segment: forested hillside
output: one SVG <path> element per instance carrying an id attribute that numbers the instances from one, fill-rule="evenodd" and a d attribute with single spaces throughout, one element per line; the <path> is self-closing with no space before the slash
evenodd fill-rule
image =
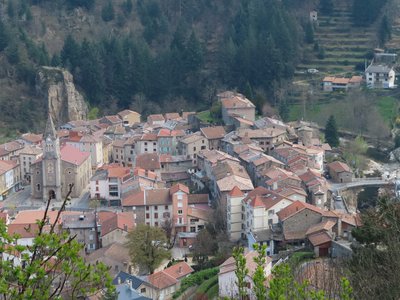
<path id="1" fill-rule="evenodd" d="M 98 108 L 101 113 L 114 113 L 119 109 L 131 107 L 143 113 L 169 111 L 179 109 L 202 109 L 209 106 L 217 90 L 226 89 L 238 89 L 254 101 L 260 111 L 264 103 L 271 100 L 279 89 L 291 80 L 296 66 L 301 60 L 303 53 L 304 29 L 310 9 L 318 5 L 318 1 L 271 0 L 67 0 L 9 0 L 0 2 L 0 108 L 5 114 L 0 120 L 0 127 L 4 132 L 13 129 L 24 131 L 40 128 L 47 104 L 35 93 L 35 78 L 38 67 L 44 65 L 60 66 L 70 70 L 78 87 L 83 93 L 91 108 Z"/>
<path id="2" fill-rule="evenodd" d="M 291 77 L 298 59 L 299 29 L 286 4 L 276 0 L 252 0 L 248 1 L 230 0 L 219 1 L 215 0 L 126 0 L 118 1 L 86 0 L 26 0 L 10 1 L 1 4 L 2 20 L 0 24 L 1 78 L 1 84 L 8 86 L 9 91 L 0 94 L 0 108 L 9 113 L 2 120 L 6 126 L 22 130 L 35 127 L 39 118 L 45 113 L 46 104 L 36 97 L 34 87 L 37 67 L 43 65 L 61 66 L 70 70 L 78 87 L 83 91 L 91 107 L 98 107 L 100 111 L 113 113 L 118 109 L 132 106 L 144 113 L 183 108 L 197 109 L 208 106 L 216 90 L 223 87 L 234 88 L 251 93 L 256 90 L 261 95 L 259 106 L 273 88 Z"/>

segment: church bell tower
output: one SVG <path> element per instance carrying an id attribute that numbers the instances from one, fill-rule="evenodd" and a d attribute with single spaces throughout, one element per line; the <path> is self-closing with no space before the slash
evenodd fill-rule
<path id="1" fill-rule="evenodd" d="M 46 201 L 49 199 L 54 200 L 61 201 L 61 163 L 60 144 L 59 139 L 56 132 L 53 121 L 49 113 L 43 138 L 43 154 L 42 163 L 43 185 L 43 200 Z"/>

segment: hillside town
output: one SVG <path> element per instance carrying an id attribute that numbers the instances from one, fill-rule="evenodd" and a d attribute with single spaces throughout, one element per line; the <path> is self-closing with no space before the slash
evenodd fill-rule
<path id="1" fill-rule="evenodd" d="M 37 221 L 43 217 L 47 201 L 50 201 L 49 223 L 57 222 L 62 230 L 66 230 L 84 245 L 83 255 L 87 262 L 95 263 L 101 261 L 107 265 L 119 292 L 132 294 L 123 299 L 170 299 L 179 288 L 181 280 L 193 272 L 194 261 L 188 258 L 196 245 L 196 237 L 208 224 L 218 222 L 232 245 L 243 244 L 246 248 L 246 258 L 249 270 L 254 272 L 254 244 L 267 245 L 266 276 L 270 278 L 272 269 L 282 257 L 281 252 L 291 253 L 297 249 L 311 249 L 317 257 L 338 257 L 351 255 L 352 229 L 360 225 L 359 216 L 348 209 L 344 199 L 336 194 L 332 186 L 353 182 L 352 169 L 339 159 L 329 145 L 321 140 L 319 131 L 306 122 L 285 123 L 277 118 L 256 116 L 255 106 L 243 94 L 228 91 L 217 94 L 221 109 L 222 126 L 204 126 L 192 111 L 150 115 L 144 121 L 138 112 L 127 110 L 95 120 L 73 121 L 55 126 L 56 122 L 49 114 L 43 133 L 26 133 L 13 141 L 0 145 L 0 193 L 3 218 L 10 234 L 18 234 L 21 243 L 31 245 L 37 231 L 25 228 L 37 228 Z M 172 258 L 181 262 L 164 269 L 165 263 L 152 274 L 144 273 L 133 266 L 126 245 L 128 233 L 141 223 L 169 230 L 172 243 Z M 237 294 L 235 287 L 235 266 L 233 258 L 229 258 L 219 266 L 218 289 L 220 297 L 231 297 Z M 69 201 L 60 218 L 56 218 L 62 202 L 67 196 Z M 249 276 L 249 299 L 255 299 L 251 291 L 251 279 Z M 4 251 L 3 257 L 18 255 Z"/>

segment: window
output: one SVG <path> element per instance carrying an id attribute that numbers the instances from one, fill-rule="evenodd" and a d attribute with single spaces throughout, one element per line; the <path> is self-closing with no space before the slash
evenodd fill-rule
<path id="1" fill-rule="evenodd" d="M 196 151 L 196 147 L 193 147 L 193 151 Z"/>
<path id="2" fill-rule="evenodd" d="M 96 185 L 100 184 L 99 183 L 98 179 L 97 181 L 96 179 Z"/>
<path id="3" fill-rule="evenodd" d="M 190 227 L 190 232 L 196 232 L 196 227 Z"/>
<path id="4" fill-rule="evenodd" d="M 156 146 L 156 142 L 153 142 L 153 146 Z"/>
<path id="5" fill-rule="evenodd" d="M 178 215 L 182 215 L 183 211 L 182 210 L 178 210 Z"/>
<path id="6" fill-rule="evenodd" d="M 96 191 L 99 191 L 99 187 L 97 185 L 96 187 Z"/>
<path id="7" fill-rule="evenodd" d="M 157 228 L 158 226 L 158 222 L 155 222 L 154 224 Z"/>
<path id="8" fill-rule="evenodd" d="M 177 207 L 179 208 L 183 207 L 183 205 L 182 200 L 178 200 Z"/>
<path id="9" fill-rule="evenodd" d="M 140 293 L 146 293 L 146 288 L 141 288 Z"/>
<path id="10" fill-rule="evenodd" d="M 274 210 L 269 210 L 268 212 L 268 216 L 271 217 L 275 214 Z"/>
<path id="11" fill-rule="evenodd" d="M 202 144 L 206 143 L 204 142 L 206 141 L 202 140 Z"/>
<path id="12" fill-rule="evenodd" d="M 169 205 L 165 205 L 165 210 L 168 210 L 169 207 L 167 206 Z"/>
<path id="13" fill-rule="evenodd" d="M 41 189 L 41 188 L 40 184 L 37 184 L 36 188 L 37 186 L 37 191 L 40 191 Z"/>
<path id="14" fill-rule="evenodd" d="M 147 146 L 147 142 L 145 142 L 144 145 Z"/>
<path id="15" fill-rule="evenodd" d="M 157 219 L 158 219 L 158 213 L 154 213 L 154 218 Z"/>
<path id="16" fill-rule="evenodd" d="M 198 229 L 199 231 L 203 229 L 204 229 L 204 225 L 198 225 Z"/>
<path id="17" fill-rule="evenodd" d="M 148 213 L 146 213 L 146 219 L 149 219 L 150 218 L 150 214 Z"/>
<path id="18" fill-rule="evenodd" d="M 146 206 L 146 211 L 148 211 L 149 210 L 149 206 Z"/>
<path id="19" fill-rule="evenodd" d="M 154 210 L 158 210 L 158 206 L 154 206 Z"/>
<path id="20" fill-rule="evenodd" d="M 178 218 L 178 224 L 183 224 L 183 218 L 179 217 L 181 218 Z"/>
<path id="21" fill-rule="evenodd" d="M 199 219 L 197 218 L 193 219 L 190 219 L 190 223 L 192 224 L 196 224 L 194 223 L 199 222 Z"/>
<path id="22" fill-rule="evenodd" d="M 145 148 L 144 151 L 147 152 L 148 150 L 149 149 Z"/>

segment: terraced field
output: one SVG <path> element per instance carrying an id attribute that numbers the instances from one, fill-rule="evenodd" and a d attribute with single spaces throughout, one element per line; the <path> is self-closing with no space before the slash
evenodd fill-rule
<path id="1" fill-rule="evenodd" d="M 313 68 L 318 69 L 322 76 L 327 74 L 332 75 L 350 72 L 354 72 L 356 64 L 360 67 L 364 64 L 367 53 L 373 49 L 375 45 L 375 31 L 373 27 L 354 27 L 351 18 L 351 11 L 352 1 L 340 0 L 334 2 L 335 7 L 332 16 L 318 15 L 318 24 L 315 31 L 315 41 L 318 41 L 319 46 L 324 49 L 325 55 L 323 59 L 317 58 L 317 52 L 313 49 L 313 45 L 308 46 L 308 52 L 303 63 L 298 66 L 298 70 Z"/>

